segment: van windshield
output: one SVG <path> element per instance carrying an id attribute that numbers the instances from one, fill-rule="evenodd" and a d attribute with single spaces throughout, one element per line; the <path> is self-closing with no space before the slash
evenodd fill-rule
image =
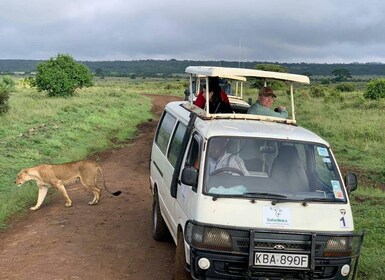
<path id="1" fill-rule="evenodd" d="M 301 142 L 232 137 L 214 137 L 209 140 L 205 166 L 204 183 L 203 192 L 208 195 L 219 196 L 238 196 L 271 199 L 303 201 L 336 201 L 341 202 L 346 201 L 346 194 L 335 163 L 328 148 L 320 144 Z"/>

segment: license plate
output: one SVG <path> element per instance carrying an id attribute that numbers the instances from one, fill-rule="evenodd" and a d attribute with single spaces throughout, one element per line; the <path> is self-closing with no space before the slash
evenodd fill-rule
<path id="1" fill-rule="evenodd" d="M 269 266 L 286 267 L 303 268 L 307 268 L 308 266 L 308 255 L 296 254 L 271 253 L 257 252 L 255 252 L 254 265 L 257 266 Z"/>

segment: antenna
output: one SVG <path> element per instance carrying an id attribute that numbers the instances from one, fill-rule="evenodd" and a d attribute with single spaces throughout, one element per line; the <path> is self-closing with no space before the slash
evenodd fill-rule
<path id="1" fill-rule="evenodd" d="M 238 67 L 241 68 L 243 68 L 244 66 L 243 64 L 242 67 L 241 67 L 241 63 L 242 49 L 242 40 L 240 37 L 239 42 L 238 57 L 239 57 L 238 60 L 239 60 Z"/>

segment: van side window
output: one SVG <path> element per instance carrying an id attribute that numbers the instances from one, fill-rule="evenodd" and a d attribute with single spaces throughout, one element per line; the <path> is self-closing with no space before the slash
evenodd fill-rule
<path id="1" fill-rule="evenodd" d="M 156 135 L 155 141 L 158 146 L 163 153 L 166 154 L 167 146 L 172 132 L 176 122 L 176 118 L 169 114 L 169 113 L 165 112 L 163 116 Z"/>
<path id="2" fill-rule="evenodd" d="M 168 158 L 171 164 L 175 167 L 176 162 L 181 151 L 181 146 L 186 130 L 186 126 L 179 122 L 176 129 L 174 134 L 171 140 L 169 149 L 168 154 Z"/>
<path id="3" fill-rule="evenodd" d="M 192 137 L 188 153 L 186 160 L 185 166 L 192 166 L 199 170 L 200 158 L 201 158 L 200 151 L 200 145 L 202 142 L 202 138 L 200 135 L 196 134 L 194 134 L 193 139 Z"/>

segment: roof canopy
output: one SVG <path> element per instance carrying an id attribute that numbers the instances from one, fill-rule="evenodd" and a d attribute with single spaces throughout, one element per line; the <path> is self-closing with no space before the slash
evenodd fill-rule
<path id="1" fill-rule="evenodd" d="M 185 72 L 191 74 L 200 76 L 227 77 L 232 77 L 233 79 L 236 77 L 253 77 L 265 79 L 270 79 L 295 82 L 308 84 L 311 82 L 307 76 L 295 74 L 284 73 L 267 71 L 252 69 L 238 68 L 222 67 L 200 66 L 190 66 L 186 68 Z M 242 78 L 238 79 L 241 80 Z"/>

